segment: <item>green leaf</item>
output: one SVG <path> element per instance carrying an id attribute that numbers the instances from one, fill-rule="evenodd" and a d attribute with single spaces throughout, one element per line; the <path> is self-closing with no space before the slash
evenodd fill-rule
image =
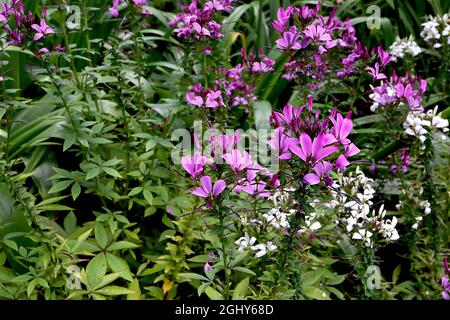
<path id="1" fill-rule="evenodd" d="M 395 285 L 398 282 L 401 271 L 401 265 L 399 265 L 401 264 L 397 265 L 393 272 L 392 277 L 392 281 Z"/>
<path id="2" fill-rule="evenodd" d="M 95 238 L 98 244 L 101 248 L 106 248 L 106 247 L 108 243 L 108 236 L 106 230 L 100 223 L 96 223 L 95 226 Z"/>
<path id="3" fill-rule="evenodd" d="M 110 274 L 106 274 L 102 279 L 93 289 L 94 290 L 96 290 L 110 284 L 121 276 L 121 273 L 108 273 Z"/>
<path id="4" fill-rule="evenodd" d="M 96 177 L 100 174 L 100 168 L 98 167 L 94 167 L 94 168 L 88 171 L 86 175 L 86 181 L 92 179 Z"/>
<path id="5" fill-rule="evenodd" d="M 224 300 L 223 296 L 215 289 L 209 286 L 205 289 L 205 291 L 206 295 L 212 300 Z"/>
<path id="6" fill-rule="evenodd" d="M 102 167 L 102 168 L 107 174 L 116 178 L 122 178 L 122 177 L 119 173 L 119 172 L 112 168 L 108 167 Z"/>
<path id="7" fill-rule="evenodd" d="M 184 277 L 182 278 L 197 280 L 209 281 L 210 280 L 206 277 L 202 275 L 194 273 L 180 273 L 179 276 Z"/>
<path id="8" fill-rule="evenodd" d="M 69 212 L 65 218 L 63 223 L 65 231 L 69 234 L 76 229 L 77 221 L 75 214 L 73 212 Z"/>
<path id="9" fill-rule="evenodd" d="M 80 195 L 81 191 L 81 187 L 79 183 L 77 182 L 73 184 L 71 189 L 71 193 L 73 200 L 77 200 L 75 199 Z"/>
<path id="10" fill-rule="evenodd" d="M 233 270 L 248 274 L 255 276 L 257 275 L 251 270 L 245 267 L 234 267 Z"/>
<path id="11" fill-rule="evenodd" d="M 49 193 L 56 193 L 61 191 L 64 190 L 70 186 L 73 182 L 72 180 L 63 180 L 65 181 L 61 181 L 53 185 L 48 192 Z"/>
<path id="12" fill-rule="evenodd" d="M 113 272 L 120 273 L 121 277 L 129 281 L 132 281 L 133 277 L 133 276 L 126 261 L 123 259 L 112 254 L 108 252 L 106 254 L 107 263 Z"/>
<path id="13" fill-rule="evenodd" d="M 86 272 L 87 278 L 89 284 L 92 288 L 96 286 L 102 279 L 105 275 L 107 270 L 107 263 L 106 256 L 104 253 L 100 253 L 91 260 L 89 262 L 86 268 Z"/>
<path id="14" fill-rule="evenodd" d="M 117 286 L 108 286 L 95 291 L 100 294 L 109 296 L 120 295 L 127 295 L 136 293 L 135 291 L 125 288 Z"/>
<path id="15" fill-rule="evenodd" d="M 244 298 L 245 298 L 246 295 L 248 290 L 249 282 L 249 277 L 243 279 L 235 288 L 233 292 L 233 300 L 238 300 Z"/>
<path id="16" fill-rule="evenodd" d="M 127 295 L 127 300 L 140 300 L 141 298 L 141 292 L 139 282 L 140 281 L 136 278 L 134 278 L 132 282 L 129 285 L 128 289 L 134 291 L 134 293 L 130 294 Z"/>
<path id="17" fill-rule="evenodd" d="M 302 291 L 304 295 L 310 298 L 318 300 L 330 300 L 328 293 L 316 287 L 310 286 L 304 286 Z"/>
<path id="18" fill-rule="evenodd" d="M 108 251 L 121 250 L 128 249 L 132 249 L 140 247 L 138 246 L 140 245 L 127 241 L 119 241 L 112 244 L 112 245 L 108 247 Z"/>
<path id="19" fill-rule="evenodd" d="M 143 194 L 145 199 L 150 206 L 154 205 L 153 204 L 153 196 L 150 190 L 146 189 L 144 189 Z"/>
<path id="20" fill-rule="evenodd" d="M 34 290 L 36 285 L 36 279 L 34 279 L 30 281 L 27 287 L 27 296 L 30 297 Z"/>

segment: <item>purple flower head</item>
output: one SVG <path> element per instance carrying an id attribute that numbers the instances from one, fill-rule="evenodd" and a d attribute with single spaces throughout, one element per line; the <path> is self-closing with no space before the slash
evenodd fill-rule
<path id="1" fill-rule="evenodd" d="M 307 133 L 303 132 L 302 133 L 299 139 L 300 145 L 292 144 L 289 146 L 290 150 L 298 156 L 304 161 L 314 166 L 315 164 L 338 150 L 338 146 L 329 144 L 335 141 L 333 135 L 321 133 L 312 141 L 310 137 Z"/>
<path id="2" fill-rule="evenodd" d="M 203 89 L 200 84 L 194 84 L 192 88 L 186 95 L 186 99 L 189 104 L 203 108 L 215 108 L 224 105 L 221 91 L 219 90 L 214 91 L 208 88 Z"/>
<path id="3" fill-rule="evenodd" d="M 314 25 L 307 27 L 303 32 L 308 38 L 314 41 L 331 41 L 332 39 L 330 35 L 327 31 L 326 29 L 319 25 Z"/>
<path id="4" fill-rule="evenodd" d="M 294 13 L 298 18 L 303 25 L 307 25 L 313 21 L 317 13 L 320 8 L 320 1 L 318 1 L 317 5 L 312 9 L 305 5 L 306 6 L 301 6 L 294 8 Z"/>
<path id="5" fill-rule="evenodd" d="M 283 33 L 283 38 L 276 40 L 277 47 L 283 50 L 297 50 L 301 49 L 301 46 L 299 42 L 297 42 L 298 38 L 300 37 L 300 33 L 288 31 Z"/>
<path id="6" fill-rule="evenodd" d="M 275 61 L 268 58 L 264 56 L 262 61 L 260 62 L 254 62 L 252 66 L 252 72 L 259 73 L 266 73 L 270 71 L 274 70 L 273 67 L 275 63 Z"/>
<path id="7" fill-rule="evenodd" d="M 316 173 L 309 173 L 304 176 L 303 181 L 308 184 L 313 185 L 320 183 L 320 181 L 324 181 L 326 185 L 331 185 L 333 184 L 333 180 L 329 177 L 329 173 L 330 173 L 333 167 L 333 166 L 330 162 L 326 161 L 321 161 L 316 164 L 313 168 L 315 172 Z"/>
<path id="8" fill-rule="evenodd" d="M 257 182 L 253 180 L 249 181 L 244 179 L 242 179 L 238 181 L 239 184 L 235 187 L 234 191 L 239 194 L 242 190 L 248 194 L 253 196 L 257 196 L 266 198 L 270 197 L 270 193 L 266 188 L 266 182 L 262 181 Z"/>
<path id="9" fill-rule="evenodd" d="M 223 180 L 219 180 L 213 184 L 212 185 L 211 177 L 207 176 L 204 176 L 200 178 L 201 186 L 196 188 L 192 191 L 192 194 L 205 198 L 216 198 L 223 192 L 226 187 L 226 182 Z"/>
<path id="10" fill-rule="evenodd" d="M 232 151 L 238 144 L 241 138 L 239 132 L 236 132 L 236 133 L 225 135 L 222 134 L 217 136 L 212 136 L 210 139 L 213 154 L 216 156 L 222 156 Z"/>
<path id="11" fill-rule="evenodd" d="M 183 167 L 195 180 L 203 171 L 204 166 L 209 163 L 212 163 L 212 160 L 204 156 L 198 151 L 196 151 L 192 157 L 188 155 L 184 156 L 181 161 Z"/>
<path id="12" fill-rule="evenodd" d="M 347 137 L 350 133 L 353 127 L 352 122 L 349 118 L 350 114 L 345 118 L 343 118 L 341 114 L 338 113 L 336 116 L 336 120 L 332 117 L 329 118 L 333 124 L 334 126 L 331 131 L 331 133 L 341 145 L 347 145 L 351 142 L 350 141 Z"/>
<path id="13" fill-rule="evenodd" d="M 230 165 L 231 168 L 235 174 L 238 174 L 243 170 L 249 167 L 253 164 L 250 154 L 244 150 L 243 154 L 239 151 L 241 150 L 234 149 L 236 150 L 233 150 L 229 153 L 225 154 L 223 157 L 228 165 Z"/>
<path id="14" fill-rule="evenodd" d="M 385 66 L 386 65 L 392 60 L 391 56 L 389 56 L 389 54 L 385 52 L 381 46 L 378 46 L 378 55 L 380 59 L 381 65 L 381 66 Z"/>
<path id="15" fill-rule="evenodd" d="M 288 22 L 293 10 L 292 6 L 289 6 L 285 9 L 281 7 L 278 9 L 277 16 L 278 20 L 274 20 L 273 19 L 272 24 L 276 31 L 280 32 L 281 33 L 286 30 L 286 29 Z"/>
<path id="16" fill-rule="evenodd" d="M 442 296 L 444 300 L 450 300 L 450 283 L 448 275 L 443 275 L 440 280 L 441 286 L 443 290 L 442 292 Z"/>
<path id="17" fill-rule="evenodd" d="M 214 252 L 209 252 L 208 255 L 209 259 L 210 259 L 212 260 L 216 258 L 216 254 L 215 256 Z"/>
<path id="18" fill-rule="evenodd" d="M 279 128 L 276 128 L 274 133 L 272 137 L 272 139 L 268 140 L 268 143 L 274 151 L 278 151 L 278 155 L 280 160 L 287 160 L 291 158 L 291 154 L 289 151 L 289 146 L 294 143 L 296 143 L 297 139 L 291 138 L 287 136 L 284 132 L 284 129 L 281 127 L 277 127 Z"/>
<path id="19" fill-rule="evenodd" d="M 26 36 L 17 29 L 13 30 L 12 31 L 9 25 L 6 25 L 5 28 L 6 32 L 7 31 L 9 38 L 10 39 L 8 43 L 12 45 L 19 46 L 21 46 L 25 37 Z"/>
<path id="20" fill-rule="evenodd" d="M 33 39 L 36 41 L 47 35 L 52 34 L 54 34 L 54 30 L 46 24 L 46 22 L 44 18 L 43 17 L 40 21 L 40 25 L 36 24 L 32 24 L 31 26 L 35 31 L 36 29 L 36 33 Z"/>
<path id="21" fill-rule="evenodd" d="M 52 48 L 57 51 L 62 51 L 60 52 L 65 51 L 65 48 L 62 46 L 58 44 L 59 45 L 56 45 Z"/>
<path id="22" fill-rule="evenodd" d="M 206 272 L 212 270 L 212 269 L 211 265 L 207 262 L 205 262 L 204 267 L 204 271 Z"/>
<path id="23" fill-rule="evenodd" d="M 376 62 L 374 68 L 370 67 L 366 67 L 365 71 L 366 70 L 367 70 L 369 75 L 371 75 L 374 81 L 379 80 L 380 80 L 388 78 L 384 74 L 379 72 L 379 64 L 380 63 Z"/>

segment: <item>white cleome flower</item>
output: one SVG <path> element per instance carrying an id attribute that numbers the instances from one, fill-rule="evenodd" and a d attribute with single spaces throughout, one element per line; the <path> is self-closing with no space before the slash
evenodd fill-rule
<path id="1" fill-rule="evenodd" d="M 287 220 L 287 215 L 283 212 L 276 208 L 274 208 L 269 211 L 263 215 L 263 216 L 269 224 L 278 229 L 283 228 L 289 228 L 289 224 Z"/>
<path id="2" fill-rule="evenodd" d="M 257 251 L 259 251 L 254 256 L 258 258 L 263 256 L 266 255 L 267 251 L 274 251 L 277 247 L 270 241 L 266 242 L 268 243 L 264 243 L 256 245 L 251 247 L 252 250 Z"/>
<path id="3" fill-rule="evenodd" d="M 254 237 L 249 237 L 248 233 L 245 233 L 244 237 L 239 238 L 237 241 L 234 242 L 238 245 L 239 245 L 238 251 L 244 251 L 245 248 L 249 246 L 251 246 L 256 242 L 256 238 Z"/>
<path id="4" fill-rule="evenodd" d="M 352 239 L 365 241 L 365 246 L 370 247 L 372 247 L 372 243 L 371 238 L 373 234 L 369 231 L 364 229 L 361 229 L 359 230 L 353 234 Z"/>

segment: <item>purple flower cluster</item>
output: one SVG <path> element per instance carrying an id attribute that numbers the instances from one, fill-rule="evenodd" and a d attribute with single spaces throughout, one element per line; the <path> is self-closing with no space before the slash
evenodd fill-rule
<path id="1" fill-rule="evenodd" d="M 310 95 L 307 104 L 296 108 L 291 105 L 286 105 L 282 112 L 272 111 L 271 122 L 276 128 L 272 139 L 269 143 L 273 150 L 277 152 L 280 160 L 290 160 L 292 157 L 290 152 L 298 156 L 307 167 L 312 168 L 314 172 L 306 174 L 303 178 L 303 182 L 313 185 L 320 183 L 321 181 L 330 186 L 333 182 L 329 175 L 333 168 L 340 170 L 345 170 L 350 163 L 347 158 L 358 153 L 359 150 L 348 138 L 353 126 L 349 114 L 345 118 L 334 109 L 331 114 L 327 119 L 323 120 L 319 119 L 319 111 L 313 112 L 312 107 L 313 103 Z M 334 156 L 335 160 L 330 160 L 330 156 Z M 303 114 L 306 109 L 306 115 Z"/>
<path id="2" fill-rule="evenodd" d="M 404 77 L 399 77 L 394 70 L 390 79 L 381 82 L 381 84 L 373 89 L 370 98 L 374 101 L 371 107 L 372 112 L 380 108 L 384 109 L 394 105 L 400 106 L 407 105 L 411 111 L 424 111 L 421 105 L 423 96 L 426 90 L 427 81 L 416 76 L 412 77 L 408 71 Z"/>
<path id="3" fill-rule="evenodd" d="M 148 5 L 148 1 L 146 0 L 132 0 L 135 6 L 141 9 L 141 14 L 144 15 L 149 15 L 153 14 L 148 10 L 143 7 Z M 118 17 L 119 15 L 119 8 L 121 4 L 124 1 L 118 0 L 113 0 L 113 5 L 109 9 L 110 14 L 114 17 Z"/>
<path id="4" fill-rule="evenodd" d="M 202 85 L 199 83 L 193 85 L 191 90 L 186 94 L 186 99 L 189 104 L 192 105 L 203 108 L 216 108 L 220 106 L 224 106 L 221 90 L 214 90 L 207 88 L 202 88 Z"/>
<path id="5" fill-rule="evenodd" d="M 32 40 L 36 43 L 49 35 L 56 33 L 53 28 L 48 25 L 45 18 L 46 14 L 46 8 L 42 8 L 42 19 L 37 20 L 31 11 L 25 12 L 23 1 L 13 0 L 10 6 L 6 1 L 1 4 L 0 17 L 0 22 L 5 23 L 4 29 L 5 27 L 8 45 L 25 46 L 25 40 L 28 39 Z M 50 51 L 46 48 L 41 48 L 36 50 L 36 57 L 43 53 L 47 53 Z M 63 48 L 58 45 L 54 50 L 63 50 Z"/>
<path id="6" fill-rule="evenodd" d="M 182 158 L 182 166 L 191 176 L 194 180 L 199 180 L 200 186 L 194 189 L 192 193 L 202 198 L 206 198 L 208 207 L 211 207 L 212 200 L 218 198 L 227 188 L 237 194 L 244 192 L 252 196 L 257 196 L 266 198 L 271 195 L 270 188 L 277 187 L 280 185 L 277 175 L 273 174 L 253 160 L 251 155 L 247 151 L 243 151 L 238 148 L 241 137 L 238 133 L 224 135 L 219 135 L 211 137 L 209 141 L 212 155 L 215 159 L 219 158 L 223 161 L 216 161 L 221 164 L 214 164 L 213 159 L 202 155 L 198 150 L 192 156 L 187 155 Z M 214 172 L 225 178 L 219 179 L 213 184 L 211 177 L 205 173 L 207 165 Z"/>
<path id="7" fill-rule="evenodd" d="M 219 79 L 215 80 L 213 83 L 212 89 L 208 88 L 204 88 L 198 83 L 193 85 L 186 95 L 187 102 L 191 105 L 203 108 L 215 108 L 223 106 L 230 106 L 232 107 L 241 105 L 246 106 L 257 100 L 254 94 L 254 87 L 252 84 L 255 77 L 273 70 L 274 61 L 263 55 L 260 51 L 258 60 L 254 53 L 246 54 L 241 48 L 242 62 L 231 69 L 219 68 L 215 74 L 219 75 Z"/>
<path id="8" fill-rule="evenodd" d="M 214 14 L 225 11 L 228 11 L 232 9 L 232 2 L 235 0 L 213 0 L 206 2 L 204 6 L 200 6 L 197 0 L 192 0 L 191 4 L 187 6 L 183 6 L 182 11 L 169 21 L 170 27 L 175 27 L 174 32 L 179 39 L 195 39 L 200 40 L 209 38 L 213 39 L 222 37 L 224 35 L 220 31 L 223 27 L 214 20 Z"/>
<path id="9" fill-rule="evenodd" d="M 409 149 L 403 149 L 401 152 L 400 157 L 400 161 L 402 162 L 398 165 L 396 164 L 392 164 L 389 168 L 390 172 L 395 173 L 399 172 L 404 173 L 406 173 L 411 162 L 410 161 Z"/>
<path id="10" fill-rule="evenodd" d="M 316 6 L 312 9 L 307 6 L 294 7 L 290 5 L 285 9 L 281 7 L 278 11 L 276 20 L 272 21 L 273 28 L 280 34 L 280 38 L 276 42 L 276 47 L 289 57 L 289 61 L 285 63 L 285 71 L 282 77 L 288 80 L 298 80 L 305 76 L 311 79 L 322 81 L 327 74 L 335 67 L 333 63 L 328 62 L 328 54 L 333 52 L 333 50 L 343 50 L 350 51 L 347 57 L 342 60 L 344 68 L 336 72 L 339 77 L 351 74 L 355 69 L 353 65 L 358 59 L 367 59 L 369 56 L 366 49 L 361 44 L 356 42 L 355 31 L 349 20 L 343 22 L 334 17 L 335 10 L 326 18 L 318 14 L 320 7 L 320 1 Z M 309 86 L 312 90 L 314 85 L 310 83 Z"/>
<path id="11" fill-rule="evenodd" d="M 448 262 L 446 257 L 444 257 L 443 260 L 444 267 L 445 271 L 445 275 L 440 278 L 440 282 L 442 289 L 442 295 L 443 299 L 448 300 L 450 300 L 450 288 L 449 271 Z"/>

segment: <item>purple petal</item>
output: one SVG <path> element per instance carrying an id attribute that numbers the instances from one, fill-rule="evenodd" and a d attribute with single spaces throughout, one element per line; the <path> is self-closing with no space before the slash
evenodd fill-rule
<path id="1" fill-rule="evenodd" d="M 338 147 L 334 146 L 330 146 L 328 147 L 322 148 L 315 157 L 316 162 L 321 160 L 338 150 Z"/>
<path id="2" fill-rule="evenodd" d="M 313 173 L 309 173 L 304 176 L 303 181 L 311 185 L 315 185 L 319 183 L 320 183 L 320 178 L 317 174 Z"/>
<path id="3" fill-rule="evenodd" d="M 212 182 L 210 177 L 208 176 L 204 176 L 200 179 L 202 187 L 207 193 L 212 194 Z"/>
<path id="4" fill-rule="evenodd" d="M 342 139 L 347 137 L 350 133 L 352 129 L 352 121 L 349 119 L 345 118 L 342 122 L 340 129 L 340 138 Z"/>
<path id="5" fill-rule="evenodd" d="M 226 186 L 226 182 L 223 180 L 219 180 L 214 184 L 213 191 L 213 196 L 216 197 L 221 193 L 222 193 Z"/>
<path id="6" fill-rule="evenodd" d="M 307 133 L 303 132 L 302 133 L 299 140 L 300 140 L 300 144 L 303 151 L 306 156 L 308 156 L 312 154 L 312 143 L 311 139 Z"/>
<path id="7" fill-rule="evenodd" d="M 290 150 L 304 161 L 306 161 L 306 156 L 301 148 L 294 144 L 293 144 L 289 146 L 289 148 Z"/>
<path id="8" fill-rule="evenodd" d="M 202 187 L 198 187 L 192 191 L 192 194 L 197 195 L 197 196 L 207 198 L 209 196 L 209 192 L 208 194 Z"/>
<path id="9" fill-rule="evenodd" d="M 350 163 L 346 158 L 345 156 L 341 154 L 337 159 L 335 163 L 336 168 L 340 169 L 341 170 L 345 170 L 346 168 Z"/>

